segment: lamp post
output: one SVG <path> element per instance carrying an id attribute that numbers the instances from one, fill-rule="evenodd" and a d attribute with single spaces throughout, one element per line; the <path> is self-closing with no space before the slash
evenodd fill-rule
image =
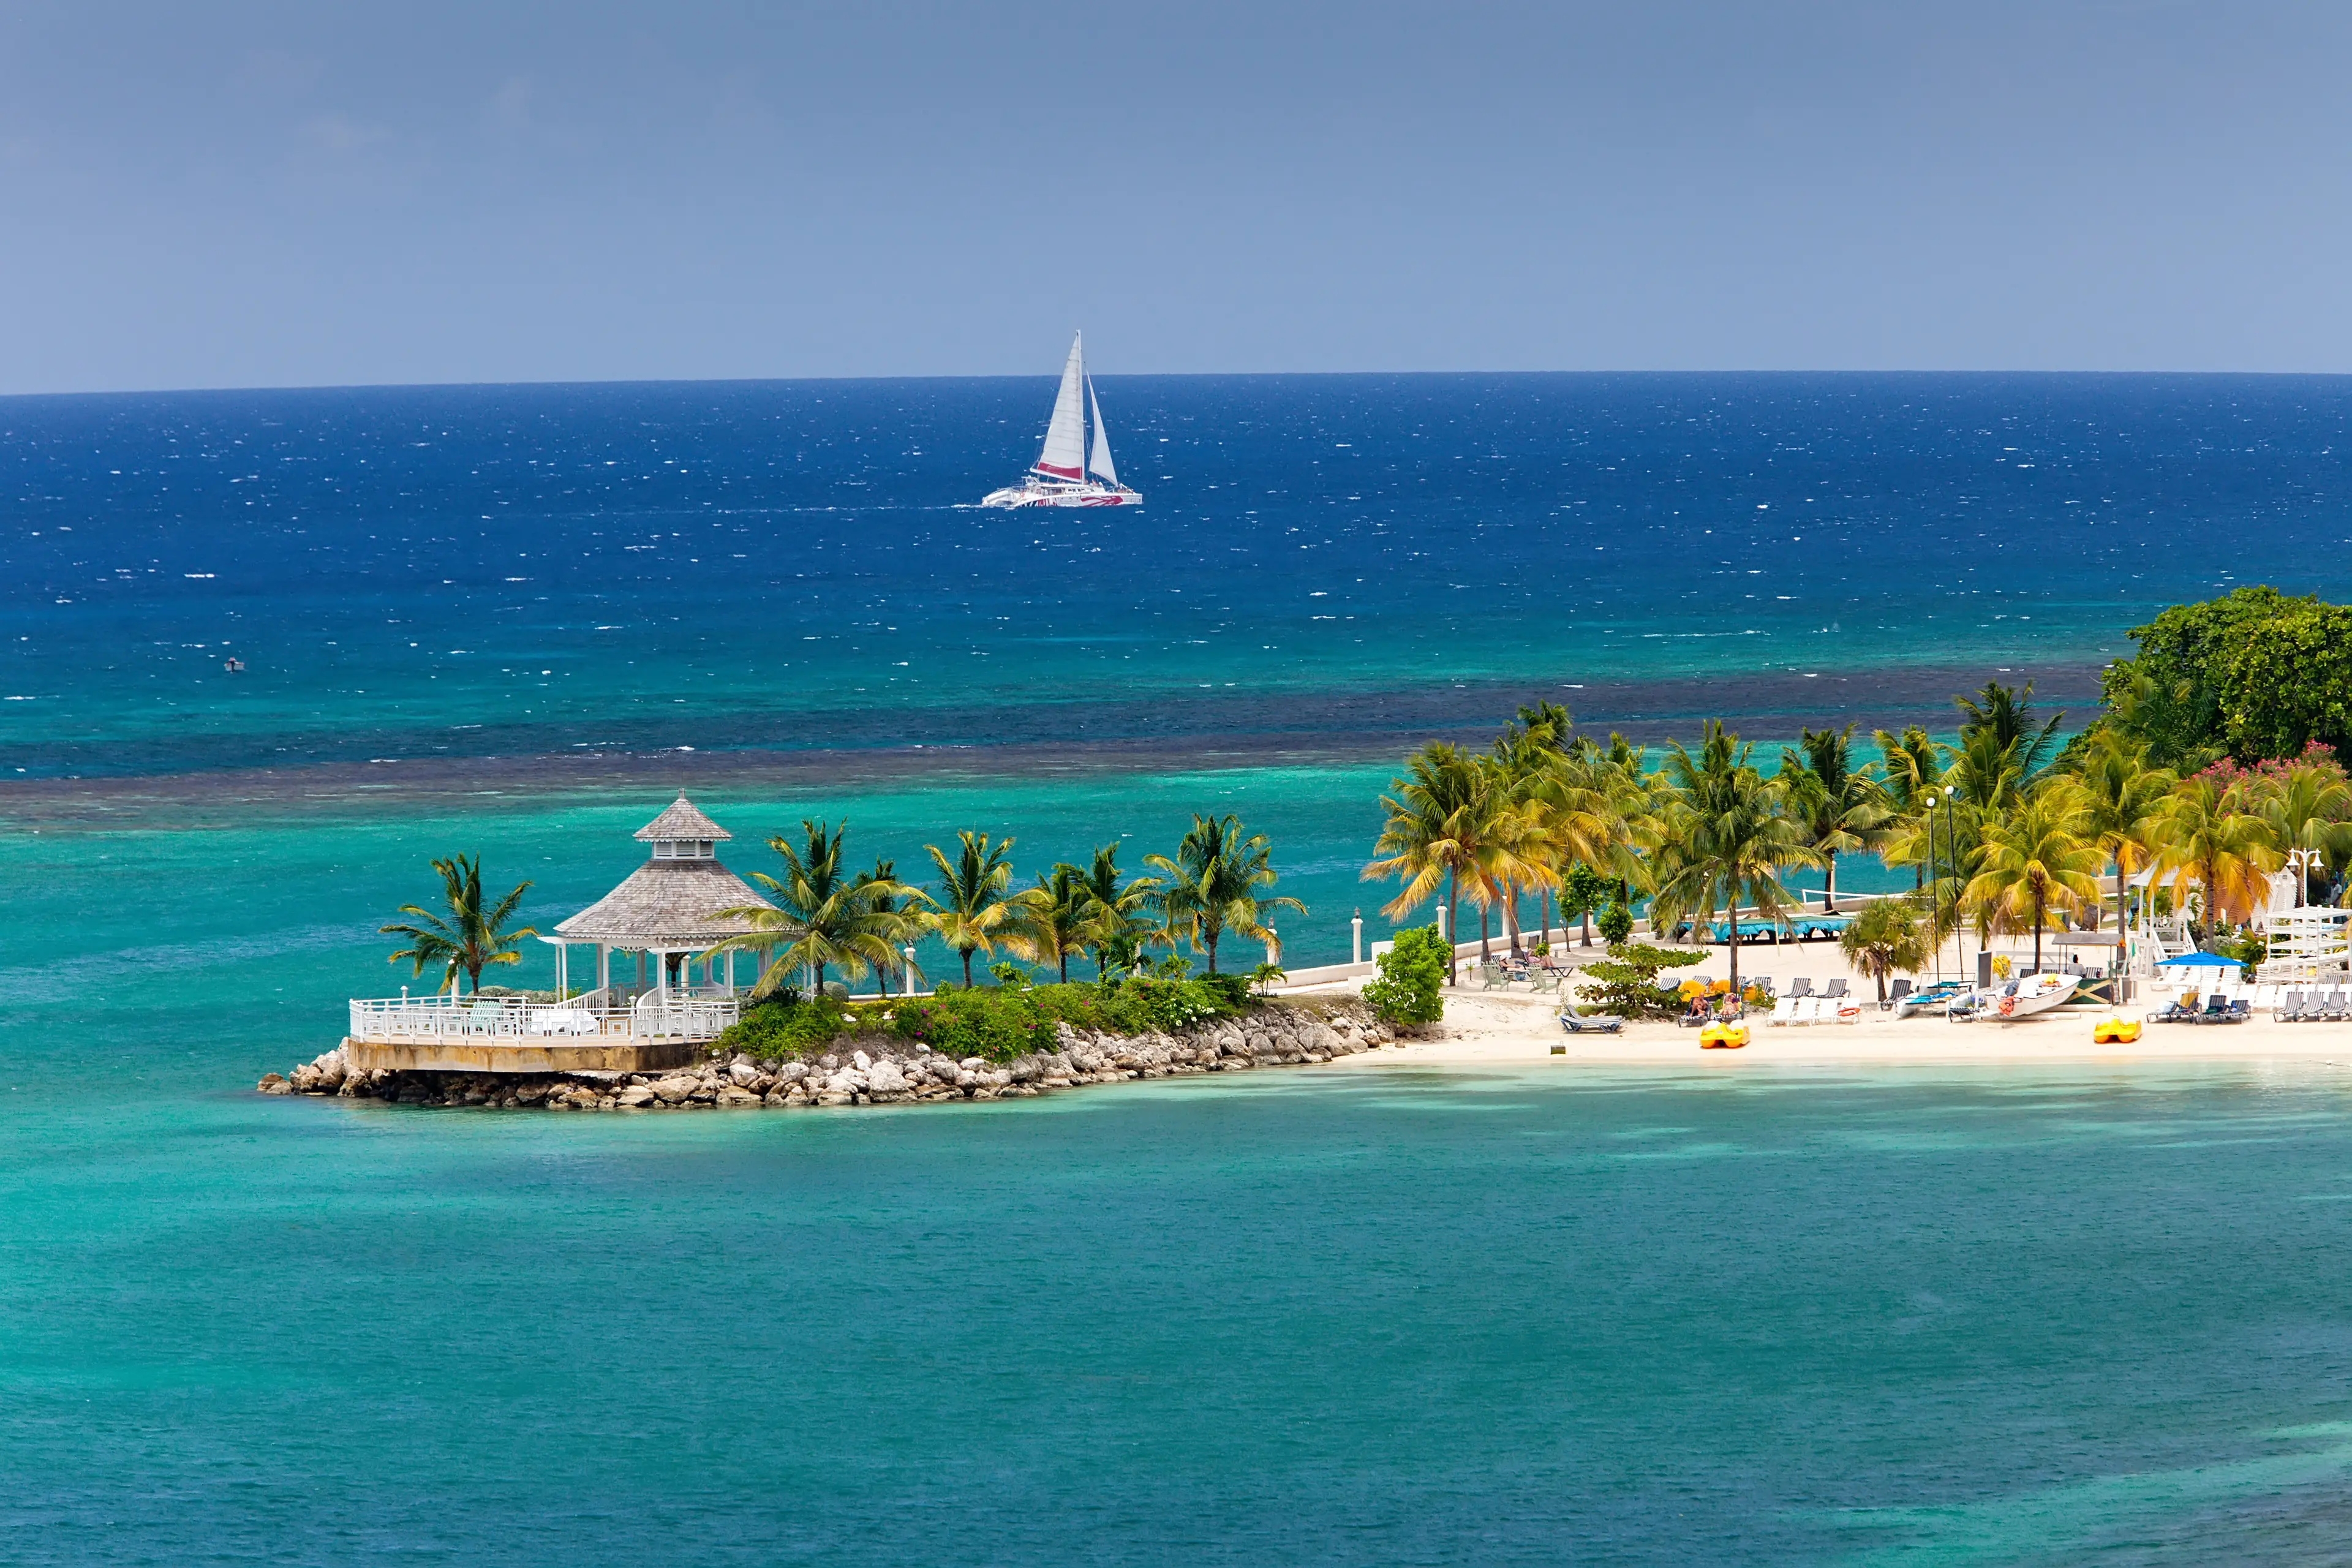
<path id="1" fill-rule="evenodd" d="M 1952 866 L 1956 882 L 1958 870 L 1955 831 L 1952 815 L 1952 801 L 1957 793 L 1956 787 L 1947 784 L 1942 792 L 1946 823 L 1945 841 L 1946 854 Z M 1956 963 L 1959 962 L 1959 946 L 1958 919 L 1958 891 L 1956 887 L 1953 898 L 1953 910 L 1955 924 Z"/>
<path id="2" fill-rule="evenodd" d="M 2321 850 L 2308 847 L 2298 847 L 2289 851 L 2286 857 L 2287 863 L 2297 870 L 2298 878 L 2298 908 L 2308 908 L 2308 870 L 2322 859 Z"/>
<path id="3" fill-rule="evenodd" d="M 915 994 L 915 965 L 916 949 L 910 942 L 901 948 L 906 962 L 904 994 L 911 998 Z"/>

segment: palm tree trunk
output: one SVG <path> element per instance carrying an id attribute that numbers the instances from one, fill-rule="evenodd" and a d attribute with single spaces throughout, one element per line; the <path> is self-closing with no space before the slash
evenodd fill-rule
<path id="1" fill-rule="evenodd" d="M 1068 984 L 1067 969 L 1067 962 L 1068 954 L 1066 950 L 1062 950 L 1057 952 L 1060 983 L 1065 985 Z"/>
<path id="2" fill-rule="evenodd" d="M 1736 892 L 1729 910 L 1727 956 L 1729 964 L 1730 994 L 1735 1003 L 1740 994 L 1738 952 L 1738 928 Z"/>
<path id="3" fill-rule="evenodd" d="M 1217 931 L 1204 930 L 1202 943 L 1207 963 L 1207 973 L 1213 975 L 1216 973 L 1216 952 L 1219 936 Z"/>
<path id="4" fill-rule="evenodd" d="M 1447 918 L 1445 921 L 1444 943 L 1446 950 L 1447 982 L 1449 985 L 1457 984 L 1458 977 L 1454 946 L 1454 934 L 1457 924 L 1458 878 L 1455 871 L 1449 868 L 1447 892 Z"/>
<path id="5" fill-rule="evenodd" d="M 1489 941 L 1489 921 L 1490 904 L 1483 901 L 1479 907 L 1481 932 L 1480 952 L 1482 964 L 1491 962 Z"/>
<path id="6" fill-rule="evenodd" d="M 1834 915 L 1836 911 L 1835 902 L 1836 852 L 1832 850 L 1827 854 L 1825 874 L 1825 914 Z"/>
<path id="7" fill-rule="evenodd" d="M 960 950 L 961 960 L 964 988 L 969 991 L 972 985 L 971 962 L 973 950 L 966 948 Z"/>
<path id="8" fill-rule="evenodd" d="M 1515 885 L 1508 888 L 1508 896 L 1503 906 L 1504 921 L 1508 949 L 1516 959 L 1522 952 L 1517 910 L 1518 889 Z"/>

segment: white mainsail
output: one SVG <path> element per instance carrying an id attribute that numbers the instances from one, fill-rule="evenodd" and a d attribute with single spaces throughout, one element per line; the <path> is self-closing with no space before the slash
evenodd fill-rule
<path id="1" fill-rule="evenodd" d="M 1082 480 L 1086 458 L 1080 389 L 1085 377 L 1082 353 L 1082 333 L 1074 338 L 1041 455 L 1034 471 L 1052 478 L 1074 481 Z"/>
<path id="2" fill-rule="evenodd" d="M 1092 450 L 1088 467 L 1091 472 L 1114 488 L 1120 484 L 1116 473 L 1104 424 L 1089 375 L 1086 388 L 1093 428 Z"/>

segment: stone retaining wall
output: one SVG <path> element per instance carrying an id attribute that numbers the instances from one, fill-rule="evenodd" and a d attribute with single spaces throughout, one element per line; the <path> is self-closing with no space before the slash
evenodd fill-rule
<path id="1" fill-rule="evenodd" d="M 976 1057 L 957 1060 L 888 1037 L 861 1035 L 811 1060 L 759 1061 L 741 1054 L 661 1072 L 523 1075 L 370 1068 L 354 1066 L 341 1047 L 284 1075 L 269 1073 L 258 1084 L 259 1092 L 378 1099 L 405 1104 L 567 1110 L 646 1110 L 866 1105 L 1024 1097 L 1086 1084 L 1326 1061 L 1388 1043 L 1393 1037 L 1360 1001 L 1337 999 L 1316 1008 L 1280 1002 L 1176 1035 L 1110 1036 L 1059 1025 L 1055 1049 L 996 1065 Z"/>

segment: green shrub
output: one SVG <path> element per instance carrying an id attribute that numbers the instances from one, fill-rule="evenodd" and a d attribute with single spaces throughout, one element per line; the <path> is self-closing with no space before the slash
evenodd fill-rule
<path id="1" fill-rule="evenodd" d="M 712 1048 L 719 1055 L 745 1052 L 756 1058 L 772 1059 L 799 1056 L 816 1051 L 852 1027 L 850 1010 L 836 999 L 804 1001 L 794 995 L 763 1002 L 746 1010 L 738 1022 L 722 1033 Z"/>
<path id="2" fill-rule="evenodd" d="M 1133 978 L 1108 986 L 1084 983 L 941 989 L 930 997 L 844 1005 L 836 1001 L 768 1001 L 751 1008 L 713 1045 L 721 1056 L 741 1050 L 761 1058 L 812 1058 L 863 1029 L 879 1029 L 947 1056 L 1003 1061 L 1055 1047 L 1057 1024 L 1118 1034 L 1179 1031 L 1217 1018 L 1241 1016 L 1264 1001 L 1250 996 L 1245 978 L 1221 976 L 1181 981 Z"/>
<path id="3" fill-rule="evenodd" d="M 1671 950 L 1618 940 L 1611 942 L 1607 958 L 1585 964 L 1579 973 L 1578 999 L 1597 1011 L 1628 1018 L 1671 1016 L 1681 1011 L 1682 1000 L 1678 986 L 1659 984 L 1656 978 L 1661 970 L 1705 962 L 1706 954 Z"/>
<path id="4" fill-rule="evenodd" d="M 1377 956 L 1378 976 L 1365 986 L 1362 996 L 1379 1018 L 1393 1026 L 1412 1026 L 1437 1021 L 1442 1016 L 1442 985 L 1446 969 L 1447 945 L 1433 926 L 1399 930 L 1391 951 Z"/>
<path id="5" fill-rule="evenodd" d="M 1601 910 L 1596 919 L 1595 925 L 1606 942 L 1613 947 L 1627 941 L 1633 930 L 1633 918 L 1628 906 L 1621 900 L 1611 903 Z"/>

